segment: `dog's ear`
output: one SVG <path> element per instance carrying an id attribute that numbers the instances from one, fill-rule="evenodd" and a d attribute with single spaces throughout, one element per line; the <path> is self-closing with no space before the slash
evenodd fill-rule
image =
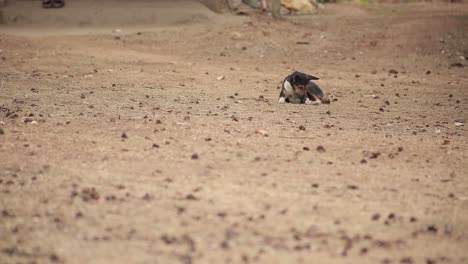
<path id="1" fill-rule="evenodd" d="M 295 71 L 292 73 L 292 77 L 293 81 L 297 82 L 298 83 L 305 83 L 311 80 L 319 80 L 319 78 L 314 76 L 297 71 Z"/>
<path id="2" fill-rule="evenodd" d="M 310 80 L 319 80 L 319 78 L 311 75 L 307 75 L 307 79 Z"/>

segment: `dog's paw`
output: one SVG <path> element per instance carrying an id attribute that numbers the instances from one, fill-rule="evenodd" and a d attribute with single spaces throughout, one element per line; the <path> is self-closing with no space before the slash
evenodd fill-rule
<path id="1" fill-rule="evenodd" d="M 330 104 L 330 102 L 331 102 L 329 97 L 328 95 L 324 95 L 321 99 L 321 102 L 324 104 Z"/>
<path id="2" fill-rule="evenodd" d="M 320 101 L 317 100 L 313 101 L 308 98 L 307 98 L 304 103 L 307 105 L 316 105 L 320 104 Z"/>
<path id="3" fill-rule="evenodd" d="M 283 104 L 285 103 L 285 97 L 281 97 L 278 99 L 278 103 Z"/>

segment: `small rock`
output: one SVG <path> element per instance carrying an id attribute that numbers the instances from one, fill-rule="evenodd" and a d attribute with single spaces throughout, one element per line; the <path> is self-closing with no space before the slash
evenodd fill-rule
<path id="1" fill-rule="evenodd" d="M 464 126 L 464 123 L 462 122 L 456 121 L 455 124 L 455 126 Z"/>
<path id="2" fill-rule="evenodd" d="M 391 69 L 387 72 L 390 74 L 398 74 L 398 71 L 394 69 Z"/>
<path id="3" fill-rule="evenodd" d="M 220 81 L 225 79 L 225 76 L 221 76 L 217 77 L 217 80 Z"/>
<path id="4" fill-rule="evenodd" d="M 51 254 L 49 257 L 50 261 L 53 262 L 58 262 L 60 260 L 58 256 L 55 254 Z"/>
<path id="5" fill-rule="evenodd" d="M 263 136 L 268 137 L 269 135 L 268 131 L 261 129 L 257 129 L 255 132 L 255 133 Z"/>
<path id="6" fill-rule="evenodd" d="M 450 64 L 450 67 L 456 67 L 461 68 L 465 66 L 461 63 L 457 62 L 455 63 Z"/>
<path id="7" fill-rule="evenodd" d="M 433 233 L 437 233 L 438 230 L 436 226 L 432 225 L 431 225 L 427 227 L 427 231 Z"/>
<path id="8" fill-rule="evenodd" d="M 371 219 L 374 221 L 378 221 L 380 218 L 380 214 L 377 213 L 373 215 Z"/>
<path id="9" fill-rule="evenodd" d="M 385 258 L 381 260 L 381 264 L 388 264 L 392 263 L 390 259 Z"/>
<path id="10" fill-rule="evenodd" d="M 238 32 L 233 32 L 231 35 L 231 39 L 236 40 L 240 39 L 242 38 L 242 34 Z"/>
<path id="11" fill-rule="evenodd" d="M 155 198 L 151 195 L 147 193 L 141 198 L 144 200 L 149 201 L 154 199 Z"/>
<path id="12" fill-rule="evenodd" d="M 197 200 L 199 199 L 192 194 L 189 194 L 185 196 L 185 199 L 190 200 Z"/>
<path id="13" fill-rule="evenodd" d="M 400 262 L 402 264 L 411 264 L 413 263 L 413 259 L 410 257 L 405 257 L 401 259 Z"/>
<path id="14" fill-rule="evenodd" d="M 124 131 L 121 136 L 123 139 L 127 139 L 128 137 L 126 133 Z"/>
<path id="15" fill-rule="evenodd" d="M 300 125 L 299 128 L 299 130 L 305 131 L 306 129 L 304 125 Z"/>
<path id="16" fill-rule="evenodd" d="M 4 135 L 5 133 L 3 129 L 1 127 L 0 129 L 0 135 Z"/>
<path id="17" fill-rule="evenodd" d="M 325 148 L 321 145 L 319 145 L 320 146 L 317 146 L 316 150 L 318 151 L 316 152 L 322 153 L 326 152 Z"/>
<path id="18" fill-rule="evenodd" d="M 381 153 L 379 152 L 363 151 L 363 155 L 368 158 L 371 159 L 375 159 L 381 155 Z"/>
<path id="19" fill-rule="evenodd" d="M 305 146 L 303 148 L 304 151 L 308 151 L 311 149 L 309 147 Z"/>
<path id="20" fill-rule="evenodd" d="M 93 187 L 91 188 L 84 188 L 81 193 L 81 198 L 86 202 L 93 200 L 99 200 L 100 196 L 97 190 Z"/>
<path id="21" fill-rule="evenodd" d="M 194 160 L 195 160 L 199 159 L 199 155 L 196 153 L 195 153 L 191 155 L 191 159 Z"/>

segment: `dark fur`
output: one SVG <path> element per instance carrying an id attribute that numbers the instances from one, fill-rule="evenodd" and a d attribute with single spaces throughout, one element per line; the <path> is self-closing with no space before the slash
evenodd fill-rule
<path id="1" fill-rule="evenodd" d="M 284 98 L 284 102 L 296 104 L 303 104 L 309 101 L 319 101 L 322 103 L 329 103 L 330 101 L 325 97 L 323 92 L 318 85 L 311 80 L 319 80 L 319 78 L 311 75 L 306 74 L 301 72 L 295 71 L 284 79 L 281 91 L 280 93 L 279 102 L 282 102 L 282 98 Z M 292 90 L 285 86 L 288 81 L 291 86 Z"/>

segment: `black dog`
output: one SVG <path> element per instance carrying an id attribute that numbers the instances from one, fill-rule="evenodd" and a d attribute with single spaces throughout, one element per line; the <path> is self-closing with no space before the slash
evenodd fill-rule
<path id="1" fill-rule="evenodd" d="M 286 77 L 283 83 L 281 91 L 278 102 L 281 103 L 306 104 L 319 103 L 323 103 L 327 104 L 331 101 L 324 95 L 323 91 L 311 80 L 317 80 L 320 78 L 300 72 L 296 71 L 290 75 Z"/>

